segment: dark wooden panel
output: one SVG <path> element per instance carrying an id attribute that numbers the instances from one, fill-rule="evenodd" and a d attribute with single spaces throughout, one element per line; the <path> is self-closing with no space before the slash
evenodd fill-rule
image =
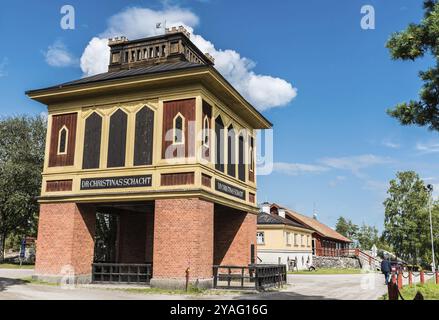
<path id="1" fill-rule="evenodd" d="M 215 168 L 220 171 L 224 173 L 224 150 L 225 152 L 224 143 L 224 125 L 222 120 L 220 116 L 218 116 L 215 120 L 215 148 L 216 152 L 215 163 Z"/>
<path id="2" fill-rule="evenodd" d="M 233 126 L 229 126 L 227 136 L 228 156 L 227 169 L 227 173 L 229 176 L 236 177 L 236 135 L 235 130 Z"/>
<path id="3" fill-rule="evenodd" d="M 162 174 L 161 177 L 161 185 L 164 186 L 188 185 L 193 185 L 194 183 L 194 172 L 191 172 L 187 173 L 182 173 Z"/>
<path id="4" fill-rule="evenodd" d="M 208 141 L 207 145 L 206 145 L 203 140 L 201 143 L 202 151 L 202 156 L 204 160 L 210 161 L 211 157 L 211 151 L 212 139 L 211 135 L 212 135 L 211 131 L 212 125 L 212 108 L 207 102 L 203 101 L 202 110 L 202 117 L 203 129 L 204 127 L 204 121 L 207 116 L 209 125 L 208 137 Z M 203 131 L 203 138 L 204 140 L 204 135 L 205 133 Z"/>
<path id="5" fill-rule="evenodd" d="M 54 181 L 47 181 L 46 186 L 46 192 L 54 192 L 67 191 L 71 191 L 72 189 L 72 180 L 56 180 Z"/>
<path id="6" fill-rule="evenodd" d="M 248 165 L 249 171 L 249 180 L 252 182 L 256 181 L 255 180 L 255 170 L 256 162 L 255 164 L 254 146 L 254 138 L 250 136 L 249 140 L 249 150 L 251 150 L 251 152 L 249 152 L 249 158 L 250 156 L 249 163 L 249 167 Z M 253 170 L 251 170 L 251 164 L 253 161 Z"/>
<path id="7" fill-rule="evenodd" d="M 201 178 L 202 182 L 201 180 L 203 186 L 205 186 L 209 188 L 211 188 L 211 183 L 212 177 L 208 175 L 204 174 L 202 174 L 202 180 Z"/>
<path id="8" fill-rule="evenodd" d="M 134 155 L 134 166 L 148 165 L 152 165 L 153 147 L 153 142 L 154 120 L 154 112 L 149 108 L 145 106 L 136 114 L 135 134 Z"/>
<path id="9" fill-rule="evenodd" d="M 98 113 L 94 112 L 86 119 L 85 124 L 84 146 L 83 157 L 83 169 L 92 169 L 99 168 L 100 164 L 101 134 L 102 136 L 102 118 Z"/>
<path id="10" fill-rule="evenodd" d="M 186 157 L 193 157 L 195 154 L 195 129 L 193 125 L 192 129 L 189 124 L 194 123 L 196 111 L 195 104 L 195 99 L 188 99 L 184 100 L 170 101 L 164 103 L 163 118 L 162 148 L 162 159 L 175 158 L 179 155 L 183 155 Z M 181 113 L 185 119 L 184 138 L 184 144 L 172 146 L 174 152 L 170 156 L 166 157 L 166 151 L 173 143 L 172 137 L 173 135 L 173 120 L 178 113 Z"/>
<path id="11" fill-rule="evenodd" d="M 244 152 L 245 144 L 243 135 L 240 135 L 238 141 L 238 159 L 239 157 L 238 164 L 238 177 L 241 181 L 245 182 L 246 179 L 245 178 L 246 173 L 245 172 L 245 154 Z"/>
<path id="12" fill-rule="evenodd" d="M 125 166 L 126 143 L 127 125 L 127 114 L 123 111 L 119 109 L 110 117 L 109 143 L 108 148 L 107 168 L 117 167 L 121 167 Z"/>
<path id="13" fill-rule="evenodd" d="M 50 136 L 49 159 L 48 167 L 67 166 L 71 166 L 74 164 L 75 148 L 76 137 L 77 117 L 77 113 L 73 113 L 69 114 L 55 115 L 52 118 L 52 124 Z M 67 149 L 67 153 L 63 154 L 58 154 L 58 142 L 60 130 L 64 125 L 68 130 Z"/>

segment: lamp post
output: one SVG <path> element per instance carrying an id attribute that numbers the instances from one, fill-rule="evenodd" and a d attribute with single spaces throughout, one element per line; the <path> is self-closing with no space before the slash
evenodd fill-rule
<path id="1" fill-rule="evenodd" d="M 433 259 L 432 263 L 433 271 L 436 271 L 435 255 L 434 248 L 433 228 L 432 221 L 432 198 L 433 186 L 430 184 L 426 186 L 429 192 L 429 211 L 430 229 L 431 240 L 432 254 L 432 259 Z"/>

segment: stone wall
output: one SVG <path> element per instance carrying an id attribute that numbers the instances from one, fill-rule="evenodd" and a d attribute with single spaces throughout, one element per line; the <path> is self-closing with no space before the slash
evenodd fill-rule
<path id="1" fill-rule="evenodd" d="M 313 259 L 313 266 L 318 269 L 321 268 L 331 268 L 346 269 L 348 268 L 361 269 L 360 263 L 358 259 L 353 257 L 330 257 L 314 256 Z"/>

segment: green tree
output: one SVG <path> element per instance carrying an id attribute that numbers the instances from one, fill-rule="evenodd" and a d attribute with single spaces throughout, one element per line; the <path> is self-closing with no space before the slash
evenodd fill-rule
<path id="1" fill-rule="evenodd" d="M 426 71 L 422 71 L 418 74 L 424 83 L 419 99 L 399 104 L 393 109 L 388 110 L 388 114 L 399 120 L 402 125 L 411 125 L 428 126 L 430 129 L 439 131 L 439 4 L 437 0 L 424 1 L 425 14 L 423 20 L 418 24 L 410 24 L 404 31 L 395 33 L 390 38 L 387 43 L 387 47 L 390 51 L 392 59 L 397 60 L 415 60 L 430 54 L 435 60 L 437 64 Z"/>
<path id="2" fill-rule="evenodd" d="M 429 236 L 428 207 L 429 195 L 424 183 L 414 171 L 398 172 L 397 178 L 390 181 L 390 186 L 388 190 L 388 198 L 384 201 L 385 211 L 385 229 L 384 234 L 385 238 L 394 249 L 396 254 L 405 260 L 414 264 L 419 263 L 421 259 L 425 259 L 428 250 Z"/>
<path id="3" fill-rule="evenodd" d="M 347 236 L 349 229 L 348 223 L 346 219 L 344 217 L 340 216 L 337 221 L 336 226 L 336 231 L 341 234 L 347 237 Z"/>
<path id="4" fill-rule="evenodd" d="M 40 192 L 41 184 L 41 174 L 44 158 L 44 152 L 46 125 L 46 120 L 43 116 L 31 117 L 20 116 L 8 118 L 0 121 L 0 263 L 4 258 L 4 251 L 5 241 L 8 236 L 12 234 L 22 236 L 36 234 L 36 225 L 38 210 L 37 198 Z"/>
<path id="5" fill-rule="evenodd" d="M 337 221 L 336 226 L 336 231 L 346 237 L 352 240 L 356 238 L 358 230 L 358 226 L 355 224 L 349 219 L 348 220 L 341 216 L 340 216 Z"/>
<path id="6" fill-rule="evenodd" d="M 357 240 L 359 244 L 359 247 L 364 250 L 370 250 L 374 244 L 378 247 L 380 243 L 379 244 L 379 240 L 378 229 L 375 227 L 369 226 L 364 223 L 363 223 L 359 230 L 357 234 Z"/>

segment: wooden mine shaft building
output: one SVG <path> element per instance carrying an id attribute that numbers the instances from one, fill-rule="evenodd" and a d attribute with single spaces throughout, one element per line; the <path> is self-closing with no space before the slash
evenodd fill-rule
<path id="1" fill-rule="evenodd" d="M 109 71 L 105 73 L 47 88 L 26 92 L 29 97 L 48 106 L 48 127 L 40 206 L 35 276 L 46 281 L 58 281 L 67 276 L 81 283 L 90 282 L 98 271 L 92 266 L 107 263 L 117 281 L 126 281 L 117 275 L 120 266 L 149 266 L 150 285 L 161 287 L 182 287 L 188 270 L 190 281 L 208 287 L 212 282 L 212 265 L 247 265 L 255 261 L 256 225 L 258 209 L 256 203 L 255 130 L 270 128 L 271 123 L 237 92 L 214 67 L 213 57 L 201 52 L 190 40 L 190 35 L 182 28 L 172 28 L 165 35 L 131 41 L 123 37 L 108 40 L 111 49 Z"/>

